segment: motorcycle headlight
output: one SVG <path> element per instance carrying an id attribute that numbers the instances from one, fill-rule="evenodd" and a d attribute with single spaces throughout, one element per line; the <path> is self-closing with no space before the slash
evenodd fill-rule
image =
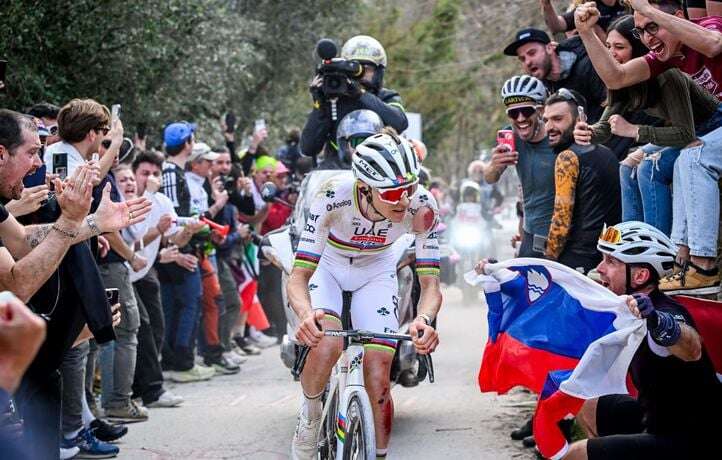
<path id="1" fill-rule="evenodd" d="M 454 243 L 457 247 L 470 249 L 476 247 L 481 244 L 482 238 L 481 229 L 472 226 L 464 225 L 457 228 L 454 232 Z"/>

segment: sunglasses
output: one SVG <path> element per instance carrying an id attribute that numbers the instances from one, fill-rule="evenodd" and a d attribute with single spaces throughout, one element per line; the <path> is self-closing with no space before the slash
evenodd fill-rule
<path id="1" fill-rule="evenodd" d="M 535 112 L 536 114 L 536 107 L 527 106 L 525 107 L 513 108 L 507 109 L 506 113 L 510 119 L 515 120 L 519 117 L 520 113 L 525 119 L 532 117 Z"/>
<path id="2" fill-rule="evenodd" d="M 388 204 L 394 205 L 398 204 L 404 195 L 405 193 L 407 197 L 411 197 L 415 193 L 417 188 L 417 184 L 415 183 L 408 186 L 392 189 L 379 189 L 378 191 L 380 200 Z"/>
<path id="3" fill-rule="evenodd" d="M 352 137 L 348 139 L 348 143 L 351 147 L 355 149 L 356 148 L 367 138 L 364 137 Z"/>
<path id="4" fill-rule="evenodd" d="M 642 28 L 636 27 L 632 28 L 632 35 L 637 39 L 641 40 L 645 33 L 647 33 L 652 36 L 656 36 L 659 30 L 659 26 L 656 22 L 651 22 L 647 24 Z"/>
<path id="5" fill-rule="evenodd" d="M 566 101 L 571 102 L 573 102 L 578 106 L 582 105 L 577 99 L 573 93 L 567 89 L 565 88 L 560 88 L 556 93 Z"/>
<path id="6" fill-rule="evenodd" d="M 47 126 L 46 128 L 50 135 L 54 136 L 58 134 L 58 127 L 57 125 Z"/>
<path id="7" fill-rule="evenodd" d="M 619 244 L 621 241 L 621 232 L 617 228 L 613 227 L 605 227 L 602 232 L 600 236 L 599 240 L 602 241 L 613 244 Z"/>
<path id="8" fill-rule="evenodd" d="M 104 126 L 105 127 L 100 127 L 93 129 L 97 132 L 102 132 L 104 136 L 108 134 L 110 130 L 110 127 Z"/>

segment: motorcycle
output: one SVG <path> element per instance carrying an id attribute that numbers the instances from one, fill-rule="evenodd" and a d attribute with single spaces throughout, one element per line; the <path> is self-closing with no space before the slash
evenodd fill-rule
<path id="1" fill-rule="evenodd" d="M 307 175 L 300 186 L 298 199 L 294 210 L 289 219 L 287 225 L 267 234 L 261 244 L 262 255 L 282 271 L 282 298 L 287 320 L 285 333 L 280 346 L 281 360 L 288 369 L 292 370 L 301 350 L 301 345 L 294 337 L 300 321 L 288 302 L 286 288 L 293 265 L 295 251 L 308 216 L 312 199 L 323 184 L 333 177 L 352 177 L 352 172 L 347 170 L 316 170 Z M 415 271 L 415 253 L 413 245 L 415 240 L 413 235 L 406 235 L 395 242 L 389 250 L 393 251 L 397 264 L 397 277 L 399 284 L 399 333 L 408 333 L 408 327 L 416 316 L 416 308 L 420 295 L 420 286 Z M 427 371 L 424 362 L 416 352 L 412 342 L 402 341 L 398 345 L 393 359 L 391 371 L 391 382 L 400 384 L 405 387 L 413 387 L 425 378 Z M 344 311 L 348 311 L 350 296 L 344 295 Z M 269 192 L 262 195 L 273 195 Z"/>

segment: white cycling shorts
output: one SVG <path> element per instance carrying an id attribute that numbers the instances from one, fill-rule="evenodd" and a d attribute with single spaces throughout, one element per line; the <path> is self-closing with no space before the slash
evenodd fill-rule
<path id="1" fill-rule="evenodd" d="M 351 301 L 350 312 L 353 329 L 361 329 L 376 332 L 396 333 L 398 329 L 398 283 L 396 271 L 396 261 L 392 251 L 388 251 L 389 254 L 351 258 L 335 254 L 330 251 L 325 251 L 309 283 L 309 291 L 314 309 L 322 309 L 330 316 L 340 319 L 342 314 L 344 291 L 351 292 Z M 394 353 L 396 341 L 378 339 L 365 347 Z"/>

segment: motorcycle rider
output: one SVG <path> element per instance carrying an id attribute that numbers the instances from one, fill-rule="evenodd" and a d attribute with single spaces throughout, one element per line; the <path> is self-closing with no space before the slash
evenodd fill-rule
<path id="1" fill-rule="evenodd" d="M 384 125 L 379 115 L 372 111 L 367 109 L 360 109 L 352 112 L 345 116 L 339 124 L 337 131 L 337 136 L 338 156 L 334 158 L 339 162 L 340 166 L 338 169 L 348 169 L 351 165 L 351 159 L 357 146 L 367 138 L 378 133 L 383 129 Z"/>
<path id="2" fill-rule="evenodd" d="M 352 166 L 354 179 L 332 179 L 322 186 L 314 200 L 300 241 L 288 287 L 288 300 L 301 321 L 296 333 L 297 340 L 311 347 L 301 378 L 304 397 L 292 446 L 292 459 L 316 459 L 317 440 L 322 414 L 321 396 L 332 370 L 342 351 L 342 339 L 323 336 L 323 329 L 338 329 L 341 323 L 343 290 L 352 292 L 351 317 L 354 328 L 380 332 L 396 331 L 399 325 L 395 307 L 398 303 L 398 287 L 393 250 L 389 250 L 394 241 L 410 232 L 416 235 L 416 269 L 422 289 L 417 314 L 408 331 L 419 354 L 431 353 L 438 344 L 438 334 L 430 325 L 440 309 L 442 299 L 439 280 L 439 249 L 435 228 L 438 213 L 434 197 L 418 183 L 419 162 L 408 141 L 392 134 L 379 134 L 370 137 L 357 147 Z M 365 383 L 373 408 L 377 455 L 385 457 L 390 434 L 393 411 L 389 375 L 396 344 L 392 341 L 379 340 L 365 346 Z"/>
<path id="3" fill-rule="evenodd" d="M 385 126 L 392 126 L 399 134 L 408 128 L 408 121 L 398 93 L 392 90 L 383 88 L 383 79 L 387 64 L 387 56 L 383 47 L 374 37 L 359 35 L 348 40 L 342 47 L 341 58 L 358 62 L 363 66 L 364 72 L 360 79 L 348 79 L 350 93 L 337 98 L 337 118 L 333 120 L 330 101 L 323 92 L 323 78 L 320 74 L 315 76 L 310 86 L 310 90 L 313 100 L 313 108 L 308 117 L 302 132 L 300 142 L 300 150 L 303 155 L 316 157 L 326 145 L 324 159 L 318 168 L 325 169 L 345 169 L 349 167 L 339 165 L 337 159 L 338 147 L 335 143 L 338 123 L 353 110 L 368 109 L 378 114 Z"/>
<path id="4" fill-rule="evenodd" d="M 684 307 L 659 290 L 659 280 L 672 271 L 677 247 L 666 235 L 651 225 L 642 222 L 630 221 L 605 229 L 596 246 L 604 258 L 597 268 L 603 284 L 617 295 L 628 294 L 635 296 L 629 307 L 635 316 L 646 320 L 648 333 L 630 363 L 629 374 L 638 392 L 636 399 L 629 395 L 609 395 L 585 401 L 576 420 L 588 434 L 589 439 L 573 443 L 563 458 L 567 460 L 588 459 L 621 459 L 709 458 L 714 448 L 722 402 L 722 386 L 691 315 Z"/>

